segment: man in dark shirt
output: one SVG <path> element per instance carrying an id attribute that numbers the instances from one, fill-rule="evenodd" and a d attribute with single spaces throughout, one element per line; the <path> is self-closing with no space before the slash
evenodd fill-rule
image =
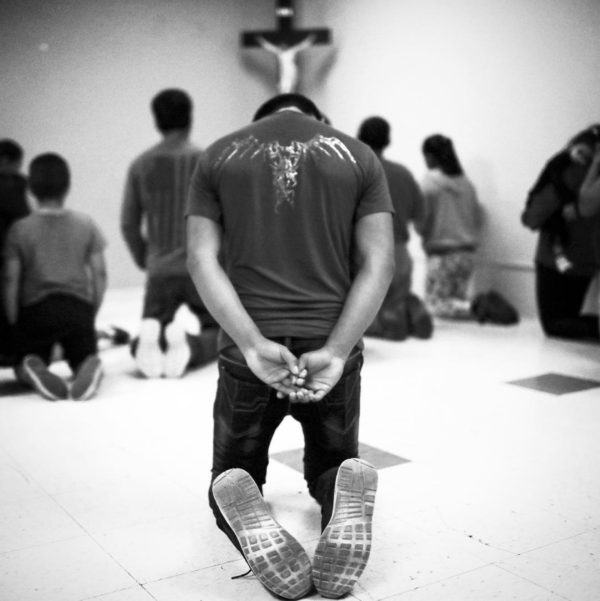
<path id="1" fill-rule="evenodd" d="M 420 188 L 412 174 L 405 166 L 389 160 L 382 155 L 389 145 L 391 129 L 389 123 L 381 117 L 374 116 L 364 120 L 359 128 L 358 139 L 370 146 L 381 161 L 387 180 L 394 210 L 395 273 L 381 308 L 366 334 L 393 340 L 403 340 L 409 335 L 424 339 L 430 338 L 433 332 L 433 321 L 422 301 L 411 291 L 412 281 L 413 261 L 408 249 L 410 223 L 420 224 L 424 215 L 424 200 Z"/>
<path id="2" fill-rule="evenodd" d="M 377 479 L 376 470 L 358 458 L 358 431 L 363 332 L 373 319 L 388 288 L 393 271 L 392 207 L 381 163 L 368 147 L 322 122 L 319 110 L 308 98 L 294 94 L 282 94 L 261 106 L 252 124 L 215 142 L 203 153 L 191 183 L 188 204 L 188 267 L 204 302 L 221 327 L 218 389 L 214 409 L 214 446 L 210 502 L 218 524 L 244 556 L 263 585 L 282 597 L 299 598 L 314 585 L 325 596 L 338 597 L 348 592 L 364 569 L 370 552 L 371 522 Z M 312 565 L 298 542 L 271 517 L 260 493 L 266 480 L 269 444 L 277 427 L 288 413 L 301 423 L 305 439 L 304 471 L 310 494 L 322 505 L 322 533 Z M 219 259 L 224 249 L 224 265 Z"/>

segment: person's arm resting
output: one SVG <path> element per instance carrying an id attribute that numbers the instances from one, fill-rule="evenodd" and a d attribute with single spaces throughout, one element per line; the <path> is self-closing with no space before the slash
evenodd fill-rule
<path id="1" fill-rule="evenodd" d="M 222 228 L 218 223 L 205 217 L 192 215 L 187 218 L 187 264 L 190 274 L 207 309 L 219 324 L 233 340 L 243 354 L 249 367 L 257 377 L 281 393 L 295 397 L 299 391 L 293 384 L 294 380 L 291 376 L 298 371 L 296 357 L 284 346 L 271 341 L 264 337 L 243 306 L 240 299 L 219 260 L 222 237 Z"/>
<path id="2" fill-rule="evenodd" d="M 104 252 L 96 252 L 91 255 L 89 264 L 90 268 L 93 292 L 93 303 L 96 315 L 98 313 L 103 301 L 107 286 L 107 273 L 104 255 Z"/>
<path id="3" fill-rule="evenodd" d="M 323 348 L 303 355 L 299 358 L 300 379 L 299 384 L 304 386 L 312 392 L 310 400 L 319 401 L 332 389 L 342 375 L 344 365 L 350 353 L 375 317 L 389 288 L 395 267 L 392 217 L 391 213 L 382 212 L 367 215 L 359 219 L 355 227 L 355 251 L 357 255 L 357 271 L 339 318 Z"/>
<path id="4" fill-rule="evenodd" d="M 136 265 L 141 269 L 145 269 L 146 265 L 147 242 L 142 235 L 142 227 L 143 213 L 141 201 L 139 197 L 136 180 L 132 172 L 130 171 L 127 179 L 121 212 L 121 231 L 125 242 Z"/>

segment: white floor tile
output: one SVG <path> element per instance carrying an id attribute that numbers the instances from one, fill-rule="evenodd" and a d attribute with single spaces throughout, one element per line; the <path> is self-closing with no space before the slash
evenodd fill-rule
<path id="1" fill-rule="evenodd" d="M 202 500 L 181 486 L 160 475 L 152 480 L 141 482 L 134 479 L 129 482 L 121 482 L 117 484 L 57 495 L 55 499 L 87 532 L 98 533 L 173 516 L 196 513 L 201 510 Z"/>
<path id="2" fill-rule="evenodd" d="M 92 540 L 87 537 L 81 537 L 76 539 L 38 546 L 23 550 L 0 554 L 0 599 L 11 601 L 79 601 L 103 594 L 133 587 L 137 583 L 115 561 Z"/>
<path id="3" fill-rule="evenodd" d="M 499 566 L 518 576 L 522 577 L 572 601 L 597 601 L 600 597 L 600 531 L 596 530 L 501 562 Z"/>
<path id="4" fill-rule="evenodd" d="M 436 600 L 451 601 L 504 601 L 514 599 L 533 601 L 564 601 L 563 597 L 558 596 L 545 589 L 523 579 L 515 576 L 495 566 L 488 566 L 453 577 L 434 584 L 422 587 L 396 596 L 389 597 L 386 601 L 432 601 Z"/>
<path id="5" fill-rule="evenodd" d="M 373 531 L 373 545 L 369 562 L 363 574 L 352 591 L 353 595 L 362 601 L 371 601 L 375 599 L 383 599 L 399 592 L 406 591 L 457 575 L 485 565 L 486 561 L 478 558 L 474 555 L 449 544 L 402 521 L 394 519 L 379 525 Z"/>
<path id="6" fill-rule="evenodd" d="M 244 574 L 248 570 L 246 562 L 240 559 L 234 562 L 215 567 L 202 570 L 148 584 L 144 586 L 156 601 L 197 601 L 206 599 L 212 601 L 230 601 L 238 599 L 252 599 L 252 601 L 272 601 L 277 598 L 260 584 L 257 578 L 253 574 L 232 581 L 232 577 Z M 322 598 L 314 591 L 313 594 L 305 598 Z"/>
<path id="7" fill-rule="evenodd" d="M 137 587 L 119 591 L 106 595 L 96 596 L 90 599 L 89 601 L 112 601 L 155 601 L 155 599 L 145 590 L 140 586 Z"/>
<path id="8" fill-rule="evenodd" d="M 10 504 L 4 504 L 0 509 L 0 553 L 22 549 L 46 543 L 79 537 L 85 534 L 81 527 L 48 495 Z"/>
<path id="9" fill-rule="evenodd" d="M 0 496 L 0 508 L 5 504 L 10 504 L 46 495 L 45 491 L 34 481 L 29 473 L 6 455 L 0 457 L 0 490 L 2 493 Z"/>
<path id="10" fill-rule="evenodd" d="M 98 543 L 140 583 L 146 583 L 218 565 L 240 559 L 240 555 L 224 534 L 217 530 L 212 514 L 198 509 L 196 513 L 151 521 L 97 535 Z"/>
<path id="11" fill-rule="evenodd" d="M 404 517 L 407 522 L 442 540 L 455 544 L 491 562 L 504 559 L 512 554 L 520 554 L 582 533 L 590 528 L 581 524 L 533 506 L 524 504 L 512 498 L 497 497 L 479 502 L 441 505 L 435 508 L 414 513 Z"/>

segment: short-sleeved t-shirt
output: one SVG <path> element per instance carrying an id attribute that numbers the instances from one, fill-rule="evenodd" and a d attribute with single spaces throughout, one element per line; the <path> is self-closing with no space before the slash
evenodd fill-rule
<path id="1" fill-rule="evenodd" d="M 188 275 L 186 263 L 185 215 L 187 195 L 190 180 L 202 150 L 186 139 L 165 139 L 139 156 L 132 164 L 128 172 L 121 214 L 121 227 L 126 242 L 138 265 L 143 265 L 149 275 Z"/>
<path id="2" fill-rule="evenodd" d="M 93 302 L 93 291 L 88 267 L 91 255 L 103 251 L 106 245 L 104 237 L 90 217 L 82 213 L 66 209 L 37 211 L 15 223 L 9 232 L 4 249 L 4 256 L 6 261 L 16 258 L 20 259 L 22 280 L 20 298 L 20 304 L 26 306 L 34 304 L 53 294 L 68 294 L 89 302 Z"/>
<path id="3" fill-rule="evenodd" d="M 215 142 L 202 155 L 191 182 L 187 214 L 211 219 L 222 225 L 226 271 L 246 310 L 265 336 L 327 337 L 338 319 L 351 284 L 351 258 L 354 226 L 359 219 L 372 213 L 393 211 L 385 176 L 380 162 L 372 150 L 362 143 L 309 116 L 291 111 L 282 111 L 258 121 Z"/>
<path id="4" fill-rule="evenodd" d="M 398 163 L 381 158 L 382 163 L 389 187 L 395 213 L 394 224 L 394 238 L 396 244 L 407 243 L 409 239 L 409 231 L 408 224 L 413 221 L 418 222 L 423 218 L 424 210 L 424 200 L 419 185 L 410 171 L 404 166 Z"/>

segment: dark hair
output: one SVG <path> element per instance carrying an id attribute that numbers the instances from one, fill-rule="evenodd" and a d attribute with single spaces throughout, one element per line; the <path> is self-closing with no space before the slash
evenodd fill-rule
<path id="1" fill-rule="evenodd" d="M 55 199 L 63 197 L 68 191 L 70 184 L 70 174 L 68 164 L 62 157 L 57 154 L 51 153 L 47 153 L 36 156 L 31 162 L 29 166 L 29 177 L 28 182 L 30 190 L 38 200 Z"/>
<path id="2" fill-rule="evenodd" d="M 593 148 L 597 143 L 600 143 L 600 122 L 592 125 L 581 131 L 572 138 L 567 145 L 567 148 L 578 144 L 584 144 Z"/>
<path id="3" fill-rule="evenodd" d="M 190 127 L 191 123 L 193 103 L 190 97 L 185 91 L 177 89 L 166 89 L 157 94 L 152 100 L 151 105 L 157 128 L 163 133 L 175 130 L 186 129 Z"/>
<path id="4" fill-rule="evenodd" d="M 426 138 L 423 143 L 422 150 L 423 154 L 429 154 L 436 162 L 442 172 L 449 176 L 457 176 L 463 174 L 463 170 L 454 148 L 453 141 L 449 138 L 440 134 L 436 134 Z"/>
<path id="5" fill-rule="evenodd" d="M 367 119 L 360 125 L 357 138 L 366 144 L 376 151 L 381 151 L 389 145 L 390 141 L 390 125 L 385 119 L 375 116 Z"/>
<path id="6" fill-rule="evenodd" d="M 6 159 L 11 162 L 17 162 L 23 160 L 23 149 L 18 143 L 11 139 L 2 139 L 0 142 L 0 159 Z"/>
<path id="7" fill-rule="evenodd" d="M 289 107 L 295 107 L 303 112 L 316 118 L 321 121 L 323 116 L 313 101 L 302 95 L 298 94 L 289 93 L 278 95 L 270 99 L 260 106 L 253 118 L 253 123 L 276 112 L 281 109 Z"/>

